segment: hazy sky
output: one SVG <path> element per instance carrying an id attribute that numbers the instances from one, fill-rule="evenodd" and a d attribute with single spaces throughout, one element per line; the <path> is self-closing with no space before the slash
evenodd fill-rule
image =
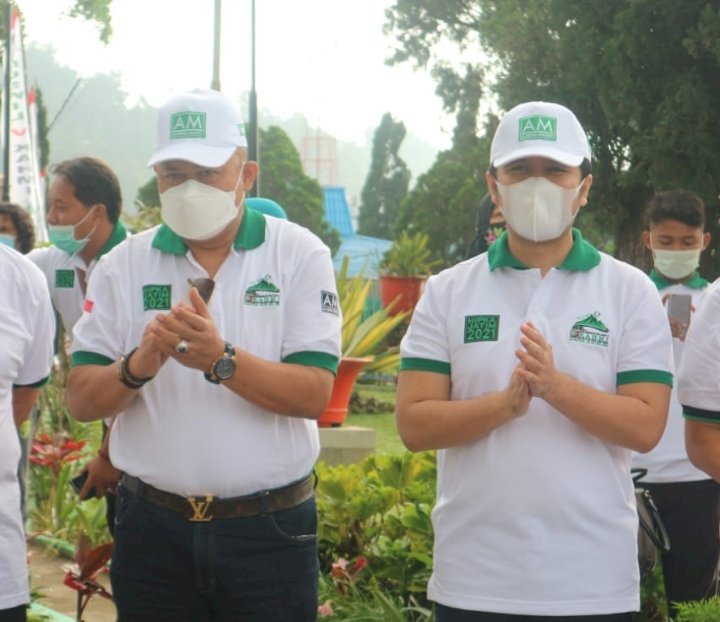
<path id="1" fill-rule="evenodd" d="M 366 132 L 375 129 L 385 111 L 403 121 L 410 132 L 440 148 L 448 148 L 453 122 L 443 112 L 430 78 L 407 67 L 390 68 L 384 65 L 390 42 L 381 34 L 385 8 L 393 3 L 387 0 L 256 0 L 256 87 L 259 107 L 283 118 L 303 112 L 312 126 L 318 125 L 339 138 L 364 144 Z M 133 100 L 141 96 L 156 106 L 172 95 L 185 89 L 211 85 L 214 0 L 112 0 L 114 36 L 106 48 L 99 42 L 95 28 L 81 20 L 61 17 L 72 0 L 16 0 L 25 18 L 25 41 L 55 46 L 57 61 L 83 75 L 114 71 L 120 73 L 123 86 Z M 221 89 L 229 95 L 237 97 L 251 88 L 250 0 L 222 0 Z"/>

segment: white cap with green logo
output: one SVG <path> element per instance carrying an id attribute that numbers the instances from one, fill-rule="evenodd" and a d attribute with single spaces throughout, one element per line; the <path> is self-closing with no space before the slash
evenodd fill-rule
<path id="1" fill-rule="evenodd" d="M 202 166 L 214 167 L 223 165 L 238 147 L 247 147 L 243 121 L 239 111 L 228 98 L 217 91 L 206 89 L 198 89 L 173 97 L 159 109 L 158 117 L 156 150 L 148 162 L 148 167 L 165 160 L 186 160 Z"/>
<path id="2" fill-rule="evenodd" d="M 527 102 L 512 108 L 502 119 L 496 131 L 492 142 L 490 158 L 491 165 L 498 167 L 521 158 L 535 156 L 545 157 L 569 166 L 579 166 L 583 160 L 591 158 L 591 149 L 585 132 L 574 114 L 564 106 L 555 103 L 543 102 Z"/>

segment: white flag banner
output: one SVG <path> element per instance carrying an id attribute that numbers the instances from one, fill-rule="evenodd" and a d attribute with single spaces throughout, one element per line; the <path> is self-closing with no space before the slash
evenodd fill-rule
<path id="1" fill-rule="evenodd" d="M 39 171 L 37 144 L 32 131 L 33 127 L 30 117 L 20 16 L 18 10 L 14 8 L 11 18 L 10 47 L 10 94 L 2 99 L 4 106 L 6 98 L 9 104 L 9 135 L 6 139 L 9 143 L 8 155 L 9 159 L 9 197 L 11 202 L 19 205 L 28 211 L 34 222 L 37 241 L 47 241 L 44 209 L 41 203 L 40 194 L 41 185 Z"/>

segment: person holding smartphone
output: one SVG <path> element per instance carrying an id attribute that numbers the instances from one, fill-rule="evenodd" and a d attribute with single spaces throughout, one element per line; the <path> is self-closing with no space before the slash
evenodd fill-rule
<path id="1" fill-rule="evenodd" d="M 638 483 L 650 491 L 670 538 L 670 551 L 662 553 L 662 569 L 669 614 L 674 618 L 677 613 L 675 603 L 700 600 L 716 594 L 718 578 L 717 570 L 720 554 L 718 505 L 720 501 L 720 485 L 692 464 L 685 449 L 682 409 L 674 386 L 667 425 L 659 444 L 650 453 L 633 455 L 633 467 L 647 469 L 647 475 Z M 686 335 L 693 310 L 699 308 L 709 282 L 698 274 L 700 256 L 710 243 L 710 234 L 705 231 L 705 206 L 701 198 L 686 189 L 655 193 L 646 210 L 647 229 L 642 233 L 642 242 L 652 253 L 654 266 L 650 273 L 668 313 L 668 319 L 673 335 L 673 352 L 676 369 L 680 366 Z"/>
<path id="2" fill-rule="evenodd" d="M 412 451 L 437 449 L 438 489 L 432 516 L 434 532 L 433 570 L 428 589 L 438 622 L 498 622 L 561 619 L 565 622 L 630 622 L 640 606 L 635 495 L 630 471 L 631 450 L 648 451 L 658 442 L 665 424 L 671 385 L 671 337 L 664 311 L 651 283 L 642 272 L 595 249 L 572 224 L 589 199 L 591 150 L 584 130 L 570 109 L 550 102 L 528 102 L 511 109 L 502 119 L 493 138 L 487 182 L 493 202 L 501 208 L 508 229 L 483 253 L 430 277 L 402 342 L 396 406 L 398 427 L 403 442 Z"/>

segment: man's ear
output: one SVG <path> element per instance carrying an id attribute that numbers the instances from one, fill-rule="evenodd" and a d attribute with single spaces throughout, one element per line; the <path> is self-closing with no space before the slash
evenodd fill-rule
<path id="1" fill-rule="evenodd" d="M 591 174 L 588 174 L 583 180 L 579 198 L 579 206 L 582 207 L 586 205 L 588 201 L 588 194 L 593 182 L 593 178 Z"/>
<path id="2" fill-rule="evenodd" d="M 492 201 L 494 205 L 502 209 L 500 203 L 499 192 L 497 186 L 497 180 L 489 173 L 491 172 L 486 172 L 486 181 L 489 193 Z"/>
<path id="3" fill-rule="evenodd" d="M 255 182 L 259 172 L 259 166 L 257 162 L 251 160 L 247 160 L 244 165 L 243 170 L 242 189 L 246 191 L 250 190 Z"/>
<path id="4" fill-rule="evenodd" d="M 641 238 L 643 243 L 646 248 L 652 252 L 651 237 L 650 231 L 648 230 L 644 230 L 641 235 Z"/>
<path id="5" fill-rule="evenodd" d="M 709 232 L 705 232 L 704 234 L 703 232 L 702 243 L 702 247 L 701 247 L 703 251 L 707 248 L 711 240 L 711 235 Z"/>

